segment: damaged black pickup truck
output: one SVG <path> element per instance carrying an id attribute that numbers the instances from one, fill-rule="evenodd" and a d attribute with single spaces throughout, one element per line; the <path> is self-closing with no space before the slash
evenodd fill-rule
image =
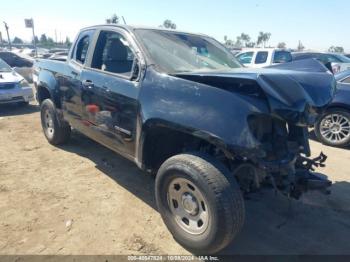
<path id="1" fill-rule="evenodd" d="M 280 65 L 265 69 L 245 69 L 239 64 L 231 53 L 217 41 L 207 36 L 168 30 L 114 25 L 105 25 L 86 28 L 81 30 L 70 51 L 67 62 L 39 60 L 35 63 L 34 80 L 37 90 L 37 98 L 41 106 L 41 121 L 45 136 L 50 143 L 56 145 L 66 142 L 70 135 L 71 127 L 136 163 L 142 169 L 156 174 L 155 192 L 158 209 L 166 225 L 177 241 L 193 253 L 215 253 L 227 246 L 243 226 L 245 212 L 243 197 L 265 185 L 280 191 L 289 197 L 297 198 L 308 190 L 319 190 L 328 194 L 331 183 L 322 175 L 312 172 L 315 167 L 322 166 L 326 158 L 322 153 L 317 159 L 310 159 L 310 149 L 308 139 L 308 127 L 313 125 L 318 116 L 332 99 L 336 87 L 334 79 L 324 66 L 312 59 Z"/>

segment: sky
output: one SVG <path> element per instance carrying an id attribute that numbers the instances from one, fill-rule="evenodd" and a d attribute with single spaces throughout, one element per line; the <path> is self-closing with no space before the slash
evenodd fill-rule
<path id="1" fill-rule="evenodd" d="M 119 16 L 123 16 L 128 24 L 133 25 L 160 26 L 165 19 L 170 19 L 177 25 L 177 29 L 186 31 L 203 33 L 214 37 L 221 42 L 226 34 L 230 39 L 234 39 L 243 32 L 249 34 L 254 42 L 260 31 L 271 32 L 270 45 L 274 46 L 281 42 L 285 42 L 289 48 L 297 48 L 299 39 L 307 49 L 315 49 L 323 51 L 332 46 L 343 46 L 346 51 L 350 53 L 350 35 L 349 31 L 350 17 L 350 0 L 344 0 L 213 0 L 209 1 L 185 0 L 168 1 L 164 0 L 98 0 L 61 0 L 57 1 L 43 0 L 33 0 L 11 1 L 6 0 L 1 2 L 0 13 L 0 28 L 3 38 L 6 38 L 6 31 L 1 21 L 6 21 L 9 25 L 11 38 L 17 36 L 25 40 L 31 40 L 32 34 L 31 29 L 25 28 L 24 23 L 24 18 L 33 18 L 35 25 L 35 33 L 39 36 L 44 33 L 54 39 L 56 29 L 57 40 L 64 40 L 67 35 L 72 41 L 77 33 L 82 27 L 105 23 L 105 19 L 115 13 Z"/>

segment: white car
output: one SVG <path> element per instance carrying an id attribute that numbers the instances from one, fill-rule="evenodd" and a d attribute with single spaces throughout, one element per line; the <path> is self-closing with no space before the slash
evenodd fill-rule
<path id="1" fill-rule="evenodd" d="M 34 99 L 33 90 L 25 79 L 20 75 L 13 70 L 11 68 L 7 63 L 0 59 L 0 104 L 16 103 L 27 104 Z"/>
<path id="2" fill-rule="evenodd" d="M 236 57 L 244 66 L 252 68 L 260 68 L 268 66 L 282 63 L 291 62 L 292 60 L 292 56 L 290 52 L 284 49 L 270 48 L 254 48 L 252 49 L 246 49 L 237 54 Z"/>

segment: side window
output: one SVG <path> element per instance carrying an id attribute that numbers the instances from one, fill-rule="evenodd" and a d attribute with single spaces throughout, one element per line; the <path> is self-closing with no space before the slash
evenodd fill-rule
<path id="1" fill-rule="evenodd" d="M 243 53 L 237 56 L 238 60 L 243 64 L 250 64 L 252 60 L 252 58 L 254 54 L 254 52 L 245 52 L 247 53 Z"/>
<path id="2" fill-rule="evenodd" d="M 76 55 L 76 60 L 80 62 L 82 64 L 84 64 L 86 59 L 88 49 L 89 45 L 89 40 L 90 42 L 89 36 L 84 36 L 79 42 L 77 46 Z"/>
<path id="3" fill-rule="evenodd" d="M 87 30 L 89 31 L 84 31 L 80 34 L 72 53 L 72 57 L 71 58 L 81 64 L 84 64 L 87 58 L 88 51 L 94 31 L 95 30 Z"/>
<path id="4" fill-rule="evenodd" d="M 290 53 L 291 52 L 283 51 L 275 51 L 274 56 L 273 63 L 283 63 L 290 62 L 292 61 L 292 57 Z"/>
<path id="5" fill-rule="evenodd" d="M 257 53 L 255 60 L 255 64 L 262 64 L 267 62 L 268 54 L 269 53 L 265 51 L 261 51 Z"/>
<path id="6" fill-rule="evenodd" d="M 342 79 L 342 83 L 350 84 L 350 77 L 347 78 L 343 80 Z"/>
<path id="7" fill-rule="evenodd" d="M 135 57 L 133 52 L 128 41 L 120 33 L 109 31 L 101 31 L 96 46 L 92 61 L 91 67 L 97 69 L 108 72 L 115 73 L 127 76 L 130 76 L 132 71 L 134 59 Z"/>

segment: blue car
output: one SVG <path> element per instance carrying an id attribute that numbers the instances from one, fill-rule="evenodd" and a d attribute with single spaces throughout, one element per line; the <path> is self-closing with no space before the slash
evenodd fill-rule
<path id="1" fill-rule="evenodd" d="M 334 97 L 332 102 L 326 111 L 323 115 L 317 122 L 315 126 L 315 133 L 318 139 L 323 143 L 327 145 L 334 146 L 342 147 L 350 145 L 350 70 L 341 72 L 335 75 L 335 78 L 337 82 L 337 91 Z"/>

